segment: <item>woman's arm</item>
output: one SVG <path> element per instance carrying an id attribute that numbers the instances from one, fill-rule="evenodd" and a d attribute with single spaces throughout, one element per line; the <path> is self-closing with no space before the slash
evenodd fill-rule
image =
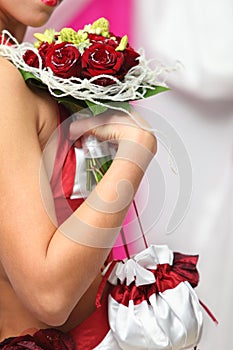
<path id="1" fill-rule="evenodd" d="M 143 177 L 144 171 L 156 149 L 156 143 L 154 137 L 149 133 L 130 125 L 124 125 L 117 123 L 94 128 L 91 133 L 102 139 L 114 139 L 119 140 L 119 150 L 117 156 L 109 170 L 93 192 L 91 197 L 80 206 L 62 226 L 57 228 L 50 219 L 44 207 L 40 191 L 40 171 L 41 153 L 37 129 L 38 107 L 33 103 L 35 99 L 32 92 L 27 88 L 19 73 L 6 62 L 1 65 L 0 78 L 1 82 L 0 111 L 0 192 L 1 196 L 0 207 L 1 216 L 0 231 L 1 238 L 0 253 L 1 261 L 12 285 L 18 296 L 30 311 L 40 320 L 51 325 L 59 325 L 64 323 L 74 307 L 96 277 L 110 250 L 110 246 L 104 247 L 103 231 L 108 242 L 109 234 L 114 241 L 126 214 L 129 205 Z M 94 246 L 89 246 L 80 241 L 85 234 L 96 237 Z M 141 144 L 140 150 L 145 150 L 145 156 L 142 151 L 132 153 L 133 150 L 128 147 L 128 143 Z M 51 208 L 53 203 L 48 180 L 44 173 L 43 180 L 47 188 Z M 117 185 L 123 185 L 123 193 L 118 193 Z M 143 163 L 147 154 L 149 154 L 148 160 Z"/>

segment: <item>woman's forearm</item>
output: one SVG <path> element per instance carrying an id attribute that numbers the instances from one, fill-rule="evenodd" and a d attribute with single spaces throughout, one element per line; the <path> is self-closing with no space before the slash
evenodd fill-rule
<path id="1" fill-rule="evenodd" d="M 53 303 L 58 298 L 61 310 L 56 310 L 56 305 L 47 306 L 56 313 L 54 322 L 62 323 L 70 313 L 81 297 L 90 285 L 98 273 L 106 258 L 115 240 L 126 215 L 128 208 L 132 201 L 148 165 L 156 151 L 156 145 L 154 137 L 149 134 L 143 140 L 127 141 L 121 141 L 119 147 L 116 157 L 107 173 L 91 194 L 89 198 L 57 229 L 49 243 L 45 262 L 45 266 L 47 273 L 44 292 L 47 299 L 48 303 Z M 54 296 L 54 286 L 56 286 L 56 293 L 57 297 Z M 52 324 L 53 315 L 48 315 Z"/>

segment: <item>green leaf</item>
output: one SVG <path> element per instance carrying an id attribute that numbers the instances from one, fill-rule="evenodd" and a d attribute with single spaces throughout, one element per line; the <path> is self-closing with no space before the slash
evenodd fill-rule
<path id="1" fill-rule="evenodd" d="M 69 96 L 58 97 L 60 96 L 58 95 L 62 93 L 62 92 L 58 90 L 54 90 L 55 94 L 56 92 L 56 98 L 53 94 L 53 98 L 66 107 L 71 113 L 72 114 L 78 112 L 83 109 L 88 107 L 85 101 L 76 99 L 69 95 Z"/>
<path id="2" fill-rule="evenodd" d="M 41 80 L 35 76 L 30 72 L 19 69 L 19 70 L 23 77 L 26 83 L 30 86 L 38 88 L 47 90 L 47 86 L 41 82 Z"/>
<path id="3" fill-rule="evenodd" d="M 55 97 L 56 101 L 57 99 L 58 103 L 60 103 L 65 106 L 68 111 L 72 114 L 80 111 L 85 108 L 87 108 L 87 105 L 84 106 L 84 105 L 77 103 L 79 102 L 77 99 L 75 102 L 74 102 L 67 100 L 69 99 L 61 98 L 57 98 Z M 80 101 L 80 102 L 82 102 L 84 101 Z"/>
<path id="4" fill-rule="evenodd" d="M 122 102 L 116 102 L 105 100 L 101 100 L 101 103 L 103 103 L 103 105 L 100 105 L 86 100 L 85 102 L 90 109 L 94 116 L 96 116 L 104 112 L 110 108 L 114 109 L 122 109 L 128 112 L 130 111 L 131 107 L 129 102 L 128 101 Z"/>
<path id="5" fill-rule="evenodd" d="M 91 111 L 94 116 L 95 116 L 104 112 L 108 109 L 108 107 L 94 103 L 90 101 L 87 100 L 85 101 L 87 105 Z"/>
<path id="6" fill-rule="evenodd" d="M 106 101 L 106 104 L 107 102 L 110 107 L 111 105 L 113 109 L 119 108 L 125 110 L 126 112 L 130 112 L 131 108 L 129 101 L 114 102 L 112 101 Z"/>
<path id="7" fill-rule="evenodd" d="M 30 72 L 20 69 L 19 70 L 23 77 L 26 82 L 29 78 L 30 79 L 36 80 L 40 82 L 40 79 L 38 78 Z"/>
<path id="8" fill-rule="evenodd" d="M 146 98 L 156 95 L 156 94 L 170 90 L 171 89 L 163 86 L 155 86 L 154 88 L 150 89 L 148 89 L 144 95 L 144 98 Z M 141 90 L 140 92 L 142 92 Z"/>

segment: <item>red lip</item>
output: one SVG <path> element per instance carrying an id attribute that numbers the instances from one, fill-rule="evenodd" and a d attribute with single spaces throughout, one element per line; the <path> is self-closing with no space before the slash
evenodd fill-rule
<path id="1" fill-rule="evenodd" d="M 45 5 L 49 6 L 54 7 L 58 4 L 58 0 L 41 0 Z"/>

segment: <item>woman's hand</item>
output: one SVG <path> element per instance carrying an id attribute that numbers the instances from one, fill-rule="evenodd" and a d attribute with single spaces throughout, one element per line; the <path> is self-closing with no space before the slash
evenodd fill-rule
<path id="1" fill-rule="evenodd" d="M 149 126 L 144 119 L 143 119 L 138 115 L 134 113 L 135 121 L 131 118 L 125 113 L 113 111 L 108 111 L 96 117 L 92 117 L 75 121 L 71 124 L 70 129 L 70 137 L 72 140 L 76 140 L 76 146 L 80 146 L 82 136 L 92 135 L 96 136 L 96 138 L 102 141 L 110 141 L 114 142 L 119 143 L 124 140 L 135 143 L 139 144 L 145 147 L 155 155 L 157 147 L 156 140 L 154 134 L 148 131 Z M 145 126 L 146 130 L 141 127 Z"/>

